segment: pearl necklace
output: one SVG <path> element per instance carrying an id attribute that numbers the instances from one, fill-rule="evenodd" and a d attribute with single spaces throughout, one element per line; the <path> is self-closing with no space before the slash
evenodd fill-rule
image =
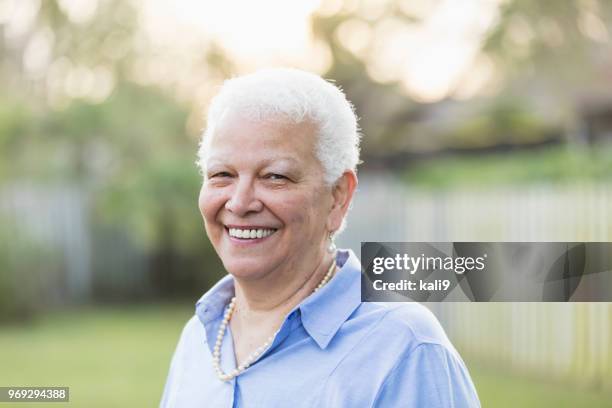
<path id="1" fill-rule="evenodd" d="M 236 302 L 236 297 L 234 296 L 230 301 L 229 306 L 225 312 L 224 317 L 219 329 L 215 345 L 213 351 L 213 366 L 218 376 L 221 381 L 228 381 L 239 375 L 247 369 L 270 345 L 273 341 L 275 335 L 271 335 L 265 342 L 251 353 L 242 364 L 235 368 L 232 372 L 227 374 L 222 371 L 221 366 L 221 356 L 220 351 L 225 332 L 234 311 Z M 314 289 L 313 293 L 317 291 L 327 283 L 333 276 L 336 268 L 335 255 L 334 260 L 328 271 L 316 288 Z"/>

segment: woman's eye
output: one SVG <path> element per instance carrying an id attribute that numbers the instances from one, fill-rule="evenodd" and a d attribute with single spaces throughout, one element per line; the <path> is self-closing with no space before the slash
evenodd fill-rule
<path id="1" fill-rule="evenodd" d="M 229 177 L 231 176 L 230 173 L 226 172 L 216 172 L 218 173 L 214 173 L 209 177 L 212 178 L 220 178 Z"/>
<path id="2" fill-rule="evenodd" d="M 283 175 L 279 174 L 272 173 L 268 175 L 267 178 L 273 180 L 281 180 L 286 179 L 288 178 Z"/>

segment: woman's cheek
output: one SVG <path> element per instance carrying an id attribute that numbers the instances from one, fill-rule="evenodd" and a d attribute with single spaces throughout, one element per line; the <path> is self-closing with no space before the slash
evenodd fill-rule
<path id="1" fill-rule="evenodd" d="M 207 218 L 213 217 L 220 209 L 224 204 L 223 196 L 221 192 L 207 187 L 204 187 L 201 191 L 199 199 L 199 204 L 200 210 L 203 216 Z"/>
<path id="2" fill-rule="evenodd" d="M 301 196 L 286 197 L 282 200 L 277 201 L 274 206 L 277 210 L 277 215 L 281 217 L 286 223 L 301 224 L 306 223 L 313 215 L 316 205 L 316 201 L 312 199 L 312 195 L 299 195 Z"/>

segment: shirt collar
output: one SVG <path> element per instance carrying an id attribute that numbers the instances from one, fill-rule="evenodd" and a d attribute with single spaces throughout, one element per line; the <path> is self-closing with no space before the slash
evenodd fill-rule
<path id="1" fill-rule="evenodd" d="M 339 269 L 331 280 L 322 288 L 305 299 L 298 307 L 300 311 L 303 326 L 308 333 L 315 341 L 321 349 L 325 349 L 342 325 L 361 303 L 361 265 L 357 257 L 352 250 L 339 250 L 336 261 Z"/>
<path id="2" fill-rule="evenodd" d="M 334 276 L 325 286 L 302 301 L 289 315 L 299 309 L 303 326 L 307 332 L 315 341 L 320 348 L 325 349 L 341 326 L 361 303 L 361 263 L 353 251 L 349 250 L 338 250 L 336 262 L 339 269 Z M 234 295 L 234 281 L 232 275 L 226 275 L 196 302 L 196 314 L 207 330 L 207 324 L 219 317 L 230 300 Z"/>
<path id="3" fill-rule="evenodd" d="M 206 324 L 212 321 L 222 314 L 225 308 L 235 293 L 233 277 L 228 274 L 219 281 L 197 301 L 195 306 L 196 314 L 202 323 L 206 326 Z"/>

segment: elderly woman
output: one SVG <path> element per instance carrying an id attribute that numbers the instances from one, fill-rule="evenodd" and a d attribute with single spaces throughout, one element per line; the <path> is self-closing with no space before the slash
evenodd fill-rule
<path id="1" fill-rule="evenodd" d="M 352 251 L 336 250 L 333 237 L 340 232 L 357 184 L 356 170 L 359 140 L 356 117 L 350 104 L 338 88 L 315 75 L 292 69 L 272 69 L 226 81 L 211 105 L 197 161 L 205 175 L 198 202 L 207 233 L 228 274 L 197 301 L 194 317 L 186 324 L 173 358 L 161 403 L 162 407 L 479 407 L 479 400 L 464 364 L 432 314 L 416 303 L 386 305 L 360 302 L 360 262 Z"/>

